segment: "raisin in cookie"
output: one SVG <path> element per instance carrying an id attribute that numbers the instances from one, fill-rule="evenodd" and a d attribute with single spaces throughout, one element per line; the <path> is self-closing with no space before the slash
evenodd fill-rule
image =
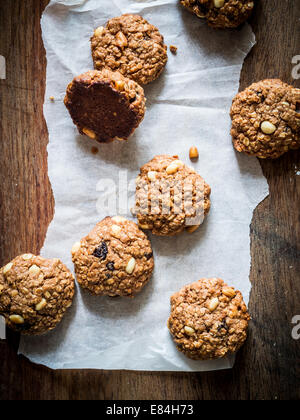
<path id="1" fill-rule="evenodd" d="M 16 258 L 0 270 L 0 314 L 4 316 L 8 327 L 18 332 L 28 335 L 37 335 L 45 333 L 55 328 L 62 319 L 66 311 L 72 304 L 75 288 L 74 278 L 70 271 L 65 267 L 60 260 L 56 259 L 51 260 L 29 254 L 25 254 Z"/>
<path id="2" fill-rule="evenodd" d="M 190 11 L 195 14 L 200 18 L 206 19 L 209 25 L 216 28 L 236 28 L 246 21 L 250 16 L 254 7 L 254 1 L 244 0 L 180 0 L 182 5 L 186 7 Z"/>
<path id="3" fill-rule="evenodd" d="M 222 358 L 229 354 L 234 353 L 240 349 L 247 337 L 247 329 L 250 318 L 241 293 L 226 285 L 223 280 L 216 278 L 208 279 L 204 278 L 183 288 L 171 297 L 171 315 L 168 321 L 168 327 L 171 333 L 179 351 L 183 353 L 189 358 L 197 360 L 202 360 Z"/>
<path id="4" fill-rule="evenodd" d="M 273 79 L 258 82 L 253 84 L 234 98 L 231 110 L 232 126 L 231 132 L 234 146 L 236 150 L 262 159 L 269 158 L 274 159 L 279 157 L 290 150 L 300 148 L 300 115 L 299 111 L 300 97 L 300 89 L 296 89 L 280 80 Z"/>
<path id="5" fill-rule="evenodd" d="M 77 77 L 69 84 L 64 102 L 69 111 L 74 123 L 81 134 L 85 134 L 91 138 L 103 143 L 107 143 L 116 139 L 121 140 L 126 140 L 140 124 L 144 117 L 145 111 L 145 98 L 143 89 L 136 83 L 117 72 L 113 72 L 109 70 L 104 70 L 100 71 L 89 71 Z"/>
<path id="6" fill-rule="evenodd" d="M 145 234 L 141 231 L 135 223 L 117 215 L 116 217 L 107 217 L 102 221 L 83 239 L 74 245 L 72 251 L 72 256 L 78 281 L 81 286 L 96 295 L 123 296 L 127 296 L 132 297 L 140 291 L 150 279 L 154 268 L 154 260 L 151 245 Z"/>
<path id="7" fill-rule="evenodd" d="M 150 24 L 139 15 L 126 14 L 109 21 L 105 27 L 100 27 L 96 29 L 91 40 L 92 54 L 95 68 L 99 70 L 106 68 L 117 71 L 143 85 L 151 82 L 159 77 L 166 65 L 168 59 L 167 54 L 167 47 L 164 43 L 164 39 L 156 27 Z"/>
<path id="8" fill-rule="evenodd" d="M 211 190 L 208 184 L 193 169 L 188 167 L 175 156 L 162 155 L 156 157 L 151 161 L 142 167 L 140 174 L 137 180 L 136 195 L 136 203 L 135 212 L 137 216 L 140 228 L 147 230 L 151 230 L 152 234 L 163 236 L 172 236 L 182 232 L 186 227 L 190 233 L 195 231 L 202 223 L 210 208 L 210 196 Z"/>

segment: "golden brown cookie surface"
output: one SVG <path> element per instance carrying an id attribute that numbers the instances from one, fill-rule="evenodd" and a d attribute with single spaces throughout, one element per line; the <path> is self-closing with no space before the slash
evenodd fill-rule
<path id="1" fill-rule="evenodd" d="M 164 39 L 156 27 L 152 25 L 140 16 L 130 14 L 126 14 L 110 20 L 105 27 L 99 27 L 95 31 L 91 41 L 92 52 L 95 68 L 99 70 L 106 68 L 116 71 L 133 80 L 142 85 L 147 84 L 158 78 L 165 67 L 167 62 L 167 48 L 164 43 Z"/>
<path id="2" fill-rule="evenodd" d="M 32 335 L 36 335 L 45 333 L 50 330 L 54 329 L 63 317 L 66 311 L 72 304 L 75 288 L 73 275 L 58 259 L 50 260 L 30 254 L 25 254 L 16 258 L 0 270 L 0 314 L 5 317 L 7 325 L 12 329 L 23 334 Z"/>
<path id="3" fill-rule="evenodd" d="M 268 79 L 253 84 L 239 94 L 234 98 L 231 110 L 232 127 L 231 132 L 234 146 L 237 151 L 246 153 L 263 159 L 268 158 L 274 159 L 289 151 L 300 147 L 300 89 L 296 89 L 280 80 L 274 79 Z"/>
<path id="4" fill-rule="evenodd" d="M 197 360 L 204 360 L 222 358 L 229 354 L 234 353 L 240 349 L 247 337 L 247 329 L 250 318 L 241 293 L 226 285 L 223 280 L 216 278 L 208 279 L 204 278 L 196 282 L 182 288 L 179 292 L 174 294 L 171 298 L 171 313 L 168 323 L 168 327 L 171 333 L 179 351 L 183 352 L 187 357 Z"/>
<path id="5" fill-rule="evenodd" d="M 105 69 L 101 71 L 89 71 L 77 77 L 69 84 L 64 101 L 74 123 L 81 134 L 85 134 L 91 138 L 103 143 L 107 143 L 116 139 L 121 140 L 127 140 L 139 125 L 144 118 L 146 101 L 143 90 L 138 84 L 119 73 L 110 71 Z"/>
<path id="6" fill-rule="evenodd" d="M 75 244 L 72 250 L 72 256 L 78 281 L 81 286 L 96 295 L 123 296 L 127 296 L 131 297 L 138 293 L 146 284 L 150 280 L 154 267 L 154 261 L 153 254 L 150 242 L 145 234 L 138 227 L 135 223 L 122 217 L 117 216 L 112 218 L 108 217 L 96 225 L 96 227 L 84 238 L 79 242 Z"/>
<path id="7" fill-rule="evenodd" d="M 141 168 L 140 174 L 137 180 L 136 195 L 136 206 L 135 210 L 138 220 L 140 228 L 151 231 L 153 234 L 163 236 L 172 236 L 182 232 L 186 227 L 191 233 L 201 225 L 210 208 L 210 196 L 211 190 L 209 186 L 199 174 L 179 160 L 178 156 L 161 155 L 156 157 Z"/>
<path id="8" fill-rule="evenodd" d="M 209 25 L 216 28 L 236 28 L 246 21 L 250 16 L 254 7 L 254 1 L 244 0 L 180 0 L 181 4 L 200 18 L 206 19 Z"/>

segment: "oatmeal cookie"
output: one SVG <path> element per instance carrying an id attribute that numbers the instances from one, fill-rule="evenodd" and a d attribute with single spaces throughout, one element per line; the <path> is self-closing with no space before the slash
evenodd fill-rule
<path id="1" fill-rule="evenodd" d="M 106 68 L 117 71 L 143 85 L 150 83 L 159 77 L 166 65 L 168 60 L 167 51 L 167 47 L 164 43 L 164 39 L 156 27 L 150 24 L 139 15 L 126 14 L 110 20 L 105 27 L 99 27 L 95 31 L 91 41 L 92 54 L 95 68 L 99 70 Z"/>
<path id="2" fill-rule="evenodd" d="M 140 228 L 147 230 L 151 230 L 152 234 L 163 236 L 172 236 L 180 233 L 186 228 L 191 233 L 195 231 L 202 223 L 210 208 L 210 196 L 211 190 L 208 184 L 191 168 L 187 166 L 175 156 L 162 155 L 156 157 L 141 168 L 140 174 L 137 180 L 135 213 L 138 219 Z"/>
<path id="3" fill-rule="evenodd" d="M 231 110 L 232 127 L 231 132 L 234 146 L 236 150 L 262 159 L 269 158 L 274 159 L 279 157 L 290 150 L 300 148 L 300 89 L 296 89 L 280 80 L 272 79 L 258 82 L 253 84 L 234 98 Z"/>
<path id="4" fill-rule="evenodd" d="M 0 314 L 4 316 L 8 327 L 20 333 L 28 335 L 37 335 L 45 333 L 55 328 L 62 319 L 66 311 L 72 304 L 75 289 L 74 278 L 71 273 L 60 260 L 56 259 L 51 260 L 29 254 L 25 254 L 16 258 L 0 270 Z"/>
<path id="5" fill-rule="evenodd" d="M 139 292 L 144 287 L 151 277 L 154 267 L 154 260 L 151 245 L 145 234 L 138 227 L 135 223 L 117 215 L 116 217 L 107 217 L 102 221 L 83 239 L 74 245 L 72 251 L 72 256 L 78 281 L 81 287 L 88 290 L 95 295 L 126 296 L 132 297 Z"/>
<path id="6" fill-rule="evenodd" d="M 223 280 L 216 278 L 208 279 L 204 278 L 196 282 L 182 288 L 179 292 L 174 294 L 171 298 L 171 313 L 168 323 L 168 327 L 171 333 L 179 351 L 183 353 L 189 358 L 197 360 L 202 360 L 223 358 L 229 354 L 237 352 L 246 340 L 248 325 L 250 318 L 241 293 L 226 285 Z"/>
<path id="7" fill-rule="evenodd" d="M 64 102 L 72 118 L 80 133 L 88 136 L 102 143 L 107 143 L 116 139 L 121 140 L 127 140 L 144 118 L 146 100 L 144 94 L 144 90 L 135 82 L 125 77 L 119 73 L 104 69 L 101 71 L 89 71 L 75 78 L 68 86 Z"/>
<path id="8" fill-rule="evenodd" d="M 237 28 L 249 18 L 254 8 L 254 1 L 244 0 L 180 0 L 181 4 L 187 8 L 190 11 L 195 14 L 200 18 L 206 19 L 209 25 L 216 28 Z"/>

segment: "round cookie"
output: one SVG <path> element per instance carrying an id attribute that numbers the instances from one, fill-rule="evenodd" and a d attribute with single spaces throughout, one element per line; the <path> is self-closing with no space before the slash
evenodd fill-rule
<path id="1" fill-rule="evenodd" d="M 171 313 L 168 323 L 168 327 L 171 333 L 179 351 L 183 353 L 189 358 L 197 360 L 203 360 L 223 358 L 229 354 L 237 352 L 246 340 L 248 325 L 250 318 L 241 293 L 226 285 L 223 280 L 216 278 L 208 279 L 204 278 L 196 282 L 182 288 L 179 292 L 174 294 L 171 298 Z"/>
<path id="2" fill-rule="evenodd" d="M 117 71 L 143 85 L 150 83 L 159 77 L 166 65 L 168 60 L 167 51 L 167 47 L 164 43 L 164 39 L 156 27 L 150 24 L 140 16 L 131 14 L 126 14 L 110 20 L 105 27 L 99 27 L 95 31 L 91 41 L 92 54 L 95 68 L 99 70 L 106 68 Z"/>
<path id="3" fill-rule="evenodd" d="M 300 89 L 296 89 L 280 80 L 274 79 L 260 81 L 253 84 L 234 98 L 231 110 L 232 127 L 231 132 L 234 146 L 236 150 L 262 159 L 269 158 L 274 159 L 279 157 L 290 150 L 300 148 Z"/>
<path id="4" fill-rule="evenodd" d="M 20 333 L 28 335 L 37 335 L 45 333 L 55 328 L 62 319 L 66 311 L 72 304 L 75 288 L 74 276 L 71 273 L 60 260 L 56 259 L 51 260 L 29 254 L 25 254 L 16 258 L 0 270 L 0 314 L 4 316 L 8 327 Z"/>
<path id="5" fill-rule="evenodd" d="M 141 168 L 140 174 L 137 180 L 136 195 L 136 203 L 135 212 L 141 229 L 150 230 L 153 234 L 163 236 L 172 236 L 180 233 L 186 228 L 191 233 L 197 230 L 210 210 L 210 196 L 211 190 L 209 186 L 199 174 L 179 160 L 177 156 L 160 155 L 156 157 Z"/>
<path id="6" fill-rule="evenodd" d="M 254 1 L 244 0 L 180 0 L 181 4 L 187 8 L 190 11 L 195 14 L 200 18 L 206 19 L 209 25 L 216 28 L 237 28 L 249 18 L 254 8 Z"/>
<path id="7" fill-rule="evenodd" d="M 125 77 L 119 73 L 104 69 L 101 71 L 89 71 L 75 78 L 68 86 L 64 102 L 72 118 L 80 133 L 88 136 L 102 143 L 107 143 L 116 140 L 127 140 L 144 118 L 146 101 L 143 89 L 135 82 Z"/>
<path id="8" fill-rule="evenodd" d="M 153 254 L 150 242 L 145 234 L 138 227 L 135 223 L 117 215 L 115 218 L 108 217 L 96 225 L 96 227 L 82 240 L 74 245 L 72 251 L 72 256 L 75 267 L 77 279 L 80 286 L 96 295 L 121 296 L 127 296 L 132 297 L 139 292 L 144 287 L 151 277 L 154 267 L 154 261 Z"/>

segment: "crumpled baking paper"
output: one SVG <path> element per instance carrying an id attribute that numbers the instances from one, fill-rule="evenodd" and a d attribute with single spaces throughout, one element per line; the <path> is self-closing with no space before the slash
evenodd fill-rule
<path id="1" fill-rule="evenodd" d="M 133 203 L 133 186 L 140 167 L 158 154 L 179 155 L 181 159 L 196 169 L 212 187 L 212 210 L 200 229 L 192 235 L 185 233 L 174 238 L 151 237 L 156 261 L 155 273 L 151 281 L 135 299 L 95 297 L 78 289 L 74 304 L 56 330 L 42 337 L 22 337 L 19 351 L 34 362 L 56 369 L 81 368 L 143 370 L 160 371 L 202 371 L 232 368 L 235 358 L 204 362 L 190 360 L 176 350 L 166 325 L 170 309 L 169 297 L 184 285 L 205 277 L 221 277 L 229 284 L 241 290 L 248 303 L 250 288 L 250 225 L 254 209 L 268 195 L 268 187 L 257 160 L 235 152 L 231 144 L 229 111 L 232 99 L 238 90 L 241 69 L 245 57 L 255 43 L 254 35 L 247 23 L 241 30 L 233 31 L 214 30 L 182 8 L 177 0 L 52 0 L 44 12 L 42 19 L 42 32 L 47 55 L 47 82 L 44 112 L 49 132 L 49 175 L 55 198 L 55 217 L 49 228 L 42 254 L 46 258 L 60 258 L 73 270 L 70 253 L 73 243 L 81 239 L 104 217 L 120 213 L 132 218 L 129 208 Z M 145 119 L 128 142 L 99 145 L 99 154 L 90 153 L 95 142 L 78 134 L 63 103 L 66 87 L 73 77 L 93 67 L 89 40 L 95 27 L 105 24 L 107 20 L 124 13 L 138 13 L 160 29 L 168 46 L 178 46 L 177 56 L 170 53 L 166 70 L 160 78 L 145 88 L 148 108 Z M 195 144 L 200 154 L 199 163 L 191 164 L 188 157 L 189 148 Z M 114 204 L 116 195 L 120 196 L 120 203 Z M 55 102 L 48 100 L 53 95 Z"/>

